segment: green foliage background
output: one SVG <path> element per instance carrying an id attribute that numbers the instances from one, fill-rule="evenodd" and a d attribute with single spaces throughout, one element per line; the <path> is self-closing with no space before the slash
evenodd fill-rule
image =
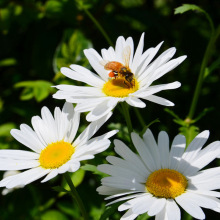
<path id="1" fill-rule="evenodd" d="M 25 149 L 22 145 L 15 141 L 9 133 L 12 128 L 18 128 L 21 123 L 30 124 L 32 116 L 40 114 L 40 109 L 46 105 L 52 112 L 56 105 L 62 107 L 64 101 L 52 99 L 52 95 L 56 90 L 51 86 L 61 84 L 69 84 L 84 85 L 69 80 L 60 73 L 60 68 L 75 63 L 91 69 L 83 53 L 83 49 L 94 47 L 97 51 L 110 46 L 88 15 L 88 11 L 97 19 L 113 42 L 121 35 L 125 37 L 132 36 L 136 47 L 142 32 L 146 32 L 145 43 L 145 49 L 156 46 L 159 42 L 165 41 L 159 53 L 173 46 L 177 48 L 176 57 L 186 54 L 188 58 L 180 66 L 157 81 L 158 84 L 179 81 L 183 84 L 178 90 L 163 92 L 162 96 L 174 102 L 176 106 L 166 110 L 162 106 L 152 103 L 147 103 L 147 108 L 139 110 L 146 125 L 151 123 L 150 127 L 156 136 L 160 130 L 167 130 L 172 139 L 179 131 L 186 135 L 188 142 L 200 131 L 208 129 L 212 132 L 209 142 L 219 139 L 220 135 L 219 117 L 220 107 L 220 94 L 219 90 L 220 76 L 219 72 L 220 58 L 219 42 L 217 41 L 208 62 L 204 81 L 194 119 L 200 119 L 191 124 L 184 121 L 188 114 L 199 73 L 201 64 L 211 33 L 209 23 L 203 13 L 199 9 L 182 14 L 174 14 L 174 9 L 185 3 L 190 3 L 182 0 L 157 0 L 153 1 L 141 0 L 123 0 L 119 1 L 91 0 L 84 1 L 64 0 L 0 0 L 0 91 L 0 149 Z M 7 220 L 11 219 L 24 220 L 57 220 L 80 219 L 80 214 L 77 206 L 65 192 L 58 192 L 51 188 L 60 184 L 65 185 L 61 175 L 48 183 L 41 184 L 39 180 L 25 187 L 0 198 L 0 219 Z M 110 154 L 114 154 L 112 145 L 109 150 L 99 155 L 93 161 L 88 161 L 89 165 L 85 165 L 78 171 L 71 176 L 85 204 L 91 219 L 99 219 L 105 208 L 104 198 L 96 193 L 96 189 L 100 184 L 101 174 L 92 166 L 105 162 L 105 157 Z M 126 123 L 119 107 L 114 110 L 114 115 L 102 129 L 100 134 L 108 130 L 118 128 L 121 132 L 116 136 L 128 144 Z M 220 4 L 219 0 L 200 0 L 189 2 L 197 5 L 208 13 L 214 22 L 215 27 L 219 26 L 220 16 L 219 10 Z M 136 119 L 135 110 L 130 108 L 134 131 L 141 132 L 143 127 Z M 111 206 L 106 215 L 110 219 L 120 219 L 121 213 L 116 212 L 117 206 Z M 82 115 L 80 133 L 87 125 L 84 113 Z M 205 211 L 208 220 L 214 218 L 216 214 L 210 211 Z M 147 215 L 141 215 L 138 220 L 148 219 Z M 190 218 L 185 214 L 184 219 Z M 103 215 L 101 219 L 107 219 Z"/>

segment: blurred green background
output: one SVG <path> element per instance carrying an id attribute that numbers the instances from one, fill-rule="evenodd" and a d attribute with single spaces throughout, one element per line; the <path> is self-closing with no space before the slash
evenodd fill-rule
<path id="1" fill-rule="evenodd" d="M 169 108 L 184 121 L 189 110 L 205 50 L 209 40 L 211 32 L 209 24 L 204 14 L 198 11 L 190 11 L 183 14 L 174 15 L 174 9 L 187 2 L 180 0 L 125 0 L 117 1 L 91 0 L 85 1 L 63 0 L 26 0 L 20 1 L 0 0 L 0 7 L 0 102 L 0 149 L 26 149 L 15 141 L 9 133 L 12 128 L 18 128 L 21 123 L 31 124 L 31 116 L 40 115 L 40 111 L 43 106 L 47 106 L 52 112 L 56 105 L 62 107 L 64 101 L 52 99 L 52 95 L 56 90 L 50 86 L 61 84 L 69 84 L 84 85 L 69 80 L 60 73 L 59 68 L 75 63 L 91 69 L 83 53 L 83 49 L 93 47 L 99 52 L 104 48 L 109 48 L 108 43 L 88 15 L 88 11 L 97 19 L 114 43 L 118 36 L 133 37 L 136 47 L 142 32 L 146 33 L 144 50 L 150 47 L 155 47 L 159 42 L 164 41 L 159 53 L 173 46 L 177 48 L 176 57 L 183 55 L 189 56 L 181 65 L 157 81 L 158 84 L 179 81 L 183 84 L 180 89 L 163 92 L 159 95 L 174 102 L 176 107 Z M 162 107 L 153 103 L 147 103 L 147 108 L 139 110 L 147 124 L 158 118 L 160 122 L 154 123 L 151 127 L 156 137 L 160 130 L 167 130 L 172 138 L 180 131 L 190 140 L 200 131 L 207 129 L 211 131 L 209 142 L 219 139 L 220 135 L 219 117 L 220 107 L 220 96 L 219 87 L 220 77 L 219 70 L 220 60 L 219 56 L 220 52 L 219 42 L 217 41 L 208 62 L 207 72 L 196 111 L 195 118 L 201 113 L 205 116 L 192 125 L 181 124 L 181 120 L 177 120 Z M 80 215 L 77 207 L 68 196 L 55 192 L 51 187 L 58 185 L 63 181 L 62 177 L 58 177 L 48 183 L 42 184 L 38 181 L 25 187 L 0 198 L 0 219 L 7 220 L 11 219 L 24 220 L 28 219 L 41 220 L 57 220 L 80 219 Z M 86 166 L 73 175 L 75 183 L 90 215 L 90 219 L 99 219 L 105 208 L 104 197 L 97 195 L 95 190 L 100 184 L 101 175 L 93 175 L 94 167 Z M 206 11 L 212 19 L 216 28 L 220 22 L 220 0 L 199 0 L 189 2 L 197 5 Z M 122 131 L 116 136 L 127 143 L 125 122 L 120 110 L 116 108 L 113 116 L 100 132 L 116 128 Z M 112 154 L 112 145 L 109 150 L 103 153 L 87 163 L 96 165 L 104 162 L 107 155 Z M 133 129 L 139 132 L 143 127 L 137 122 L 135 114 L 132 114 Z M 113 206 L 113 214 L 109 219 L 119 219 L 122 214 L 116 212 Z M 213 219 L 217 214 L 206 210 L 207 219 Z M 83 114 L 80 132 L 88 125 Z M 143 220 L 149 218 L 144 215 L 137 218 Z M 131 113 L 135 113 L 134 109 L 130 109 Z M 186 215 L 184 219 L 191 219 Z M 85 173 L 85 169 L 90 171 Z"/>

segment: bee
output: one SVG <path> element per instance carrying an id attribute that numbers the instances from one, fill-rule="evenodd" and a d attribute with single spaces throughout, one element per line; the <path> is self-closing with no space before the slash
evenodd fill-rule
<path id="1" fill-rule="evenodd" d="M 123 78 L 124 80 L 124 84 L 129 88 L 135 86 L 134 74 L 131 71 L 129 67 L 129 63 L 130 59 L 131 50 L 129 46 L 128 46 L 124 48 L 123 53 L 123 62 L 126 64 L 124 65 L 121 63 L 116 61 L 112 61 L 103 63 L 104 67 L 104 69 L 109 70 L 111 70 L 110 74 L 109 72 L 109 77 L 119 78 Z"/>

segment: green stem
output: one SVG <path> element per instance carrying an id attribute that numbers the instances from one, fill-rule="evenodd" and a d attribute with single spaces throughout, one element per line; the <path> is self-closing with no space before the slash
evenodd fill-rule
<path id="1" fill-rule="evenodd" d="M 130 116 L 128 107 L 127 103 L 123 102 L 121 102 L 122 107 L 124 114 L 124 115 L 128 129 L 129 135 L 129 137 L 131 133 L 133 129 L 132 130 L 132 125 Z"/>
<path id="2" fill-rule="evenodd" d="M 68 173 L 65 173 L 63 174 L 65 178 L 67 183 L 69 186 L 71 190 L 70 192 L 72 196 L 77 203 L 80 209 L 84 220 L 88 220 L 88 216 L 83 203 L 73 183 L 72 182 L 72 181 Z"/>
<path id="3" fill-rule="evenodd" d="M 113 46 L 113 44 L 111 40 L 108 35 L 100 24 L 90 12 L 85 8 L 83 8 L 83 9 L 90 19 L 91 19 L 98 29 L 102 34 L 108 43 L 112 46 Z"/>
<path id="4" fill-rule="evenodd" d="M 134 110 L 139 121 L 142 127 L 145 127 L 146 125 L 142 116 L 140 113 L 138 108 L 134 108 Z"/>
<path id="5" fill-rule="evenodd" d="M 193 119 L 196 108 L 198 101 L 198 100 L 202 86 L 203 81 L 205 72 L 205 67 L 206 69 L 209 60 L 213 52 L 213 48 L 216 41 L 219 36 L 220 32 L 220 26 L 219 26 L 215 33 L 212 34 L 206 49 L 201 66 L 199 76 L 196 87 L 192 101 L 188 115 L 187 119 L 191 120 Z"/>

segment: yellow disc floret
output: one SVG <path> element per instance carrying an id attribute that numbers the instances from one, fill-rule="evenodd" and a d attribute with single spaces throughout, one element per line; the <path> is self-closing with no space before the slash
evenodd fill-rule
<path id="1" fill-rule="evenodd" d="M 41 151 L 39 160 L 40 164 L 43 168 L 50 169 L 54 169 L 59 167 L 66 163 L 66 162 L 70 160 L 71 157 L 75 150 L 73 146 L 69 143 L 64 141 L 60 141 L 53 143 L 49 144 L 46 148 Z"/>
<path id="2" fill-rule="evenodd" d="M 133 93 L 138 90 L 139 86 L 138 82 L 133 78 L 132 86 L 128 81 L 127 81 L 123 78 L 118 78 L 114 79 L 111 79 L 104 84 L 103 88 L 103 92 L 108 96 L 116 97 L 120 97 L 121 98 L 126 97 L 131 93 Z"/>
<path id="3" fill-rule="evenodd" d="M 187 185 L 187 181 L 186 177 L 177 171 L 176 170 L 166 169 L 160 169 L 150 174 L 147 180 L 146 185 L 147 190 L 156 197 L 163 198 L 167 198 L 173 199 L 178 196 L 185 192 Z"/>

